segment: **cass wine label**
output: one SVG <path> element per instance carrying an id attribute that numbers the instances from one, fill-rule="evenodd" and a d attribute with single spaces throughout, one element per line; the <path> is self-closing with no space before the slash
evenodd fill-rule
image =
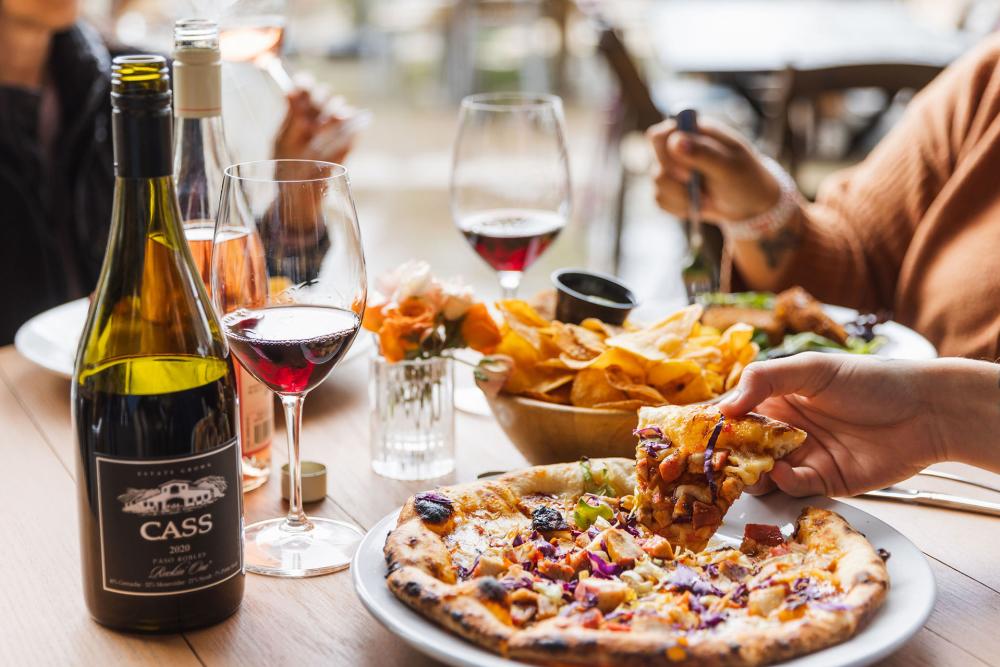
<path id="1" fill-rule="evenodd" d="M 88 609 L 97 622 L 122 630 L 164 632 L 181 631 L 211 624 L 233 614 L 242 600 L 245 576 L 242 561 L 242 506 L 236 382 L 222 331 L 185 240 L 173 179 L 171 153 L 171 95 L 165 59 L 158 56 L 123 56 L 112 64 L 112 110 L 116 176 L 113 215 L 105 260 L 78 350 L 72 387 L 83 589 Z"/>
<path id="2" fill-rule="evenodd" d="M 208 588 L 240 574 L 242 567 L 241 543 L 230 539 L 216 540 L 213 534 L 217 525 L 223 530 L 240 522 L 240 479 L 237 475 L 240 452 L 234 437 L 228 443 L 207 453 L 177 458 L 134 460 L 94 454 L 98 494 L 98 523 L 100 538 L 102 585 L 106 591 L 131 595 L 165 595 Z"/>

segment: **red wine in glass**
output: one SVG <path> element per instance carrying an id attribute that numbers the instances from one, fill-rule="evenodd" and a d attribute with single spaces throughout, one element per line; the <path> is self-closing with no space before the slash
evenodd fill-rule
<path id="1" fill-rule="evenodd" d="M 222 321 L 228 341 L 234 354 L 249 372 L 273 391 L 282 394 L 299 394 L 307 392 L 322 382 L 349 348 L 360 327 L 360 318 L 353 311 L 332 307 L 297 304 L 251 309 L 240 309 L 225 316 Z"/>
<path id="2" fill-rule="evenodd" d="M 565 216 L 551 211 L 524 209 L 496 209 L 465 216 L 458 221 L 458 226 L 474 250 L 495 270 L 521 272 L 529 268 L 548 247 L 567 223 Z"/>

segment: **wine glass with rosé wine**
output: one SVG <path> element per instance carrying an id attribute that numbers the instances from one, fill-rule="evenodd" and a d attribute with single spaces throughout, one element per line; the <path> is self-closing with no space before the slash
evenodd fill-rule
<path id="1" fill-rule="evenodd" d="M 229 346 L 237 362 L 279 397 L 285 411 L 290 461 L 289 510 L 287 516 L 253 523 L 245 528 L 245 562 L 248 572 L 285 577 L 305 577 L 333 572 L 348 567 L 362 533 L 350 524 L 325 518 L 307 517 L 302 508 L 300 450 L 301 414 L 306 394 L 320 384 L 347 353 L 358 333 L 367 298 L 367 277 L 356 212 L 345 167 L 332 163 L 303 160 L 270 160 L 232 165 L 225 171 L 212 257 L 212 290 Z M 264 279 L 264 285 L 246 285 Z"/>
<path id="2" fill-rule="evenodd" d="M 561 99 L 557 96 L 520 93 L 489 93 L 469 96 L 462 100 L 458 134 L 454 150 L 451 186 L 451 209 L 454 222 L 472 247 L 497 273 L 504 299 L 515 298 L 523 274 L 545 251 L 565 226 L 570 212 L 570 179 Z"/>

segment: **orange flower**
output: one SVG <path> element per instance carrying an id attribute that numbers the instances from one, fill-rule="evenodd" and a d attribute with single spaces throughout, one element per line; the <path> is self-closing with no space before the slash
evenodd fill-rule
<path id="1" fill-rule="evenodd" d="M 476 303 L 471 306 L 466 313 L 461 326 L 461 335 L 468 346 L 485 354 L 492 352 L 501 340 L 499 328 L 483 303 Z"/>
<path id="2" fill-rule="evenodd" d="M 384 308 L 386 304 L 381 304 L 376 306 L 369 306 L 364 312 L 362 323 L 363 328 L 370 331 L 378 333 L 382 327 L 385 317 Z M 354 312 L 357 313 L 356 309 Z"/>
<path id="3" fill-rule="evenodd" d="M 377 332 L 379 339 L 381 352 L 388 361 L 393 362 L 402 360 L 408 352 L 418 349 L 421 338 L 435 325 L 436 312 L 432 304 L 420 297 L 410 297 L 397 307 L 381 310 L 381 322 L 374 316 L 369 320 L 372 327 L 378 322 Z"/>

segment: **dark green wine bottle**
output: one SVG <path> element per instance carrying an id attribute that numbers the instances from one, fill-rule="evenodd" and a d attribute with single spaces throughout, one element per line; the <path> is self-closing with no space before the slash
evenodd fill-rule
<path id="1" fill-rule="evenodd" d="M 224 337 L 186 243 L 172 177 L 171 96 L 166 60 L 158 56 L 116 57 L 112 67 L 113 131 L 116 177 L 112 223 L 106 256 L 78 352 L 72 388 L 73 421 L 78 443 L 77 472 L 84 595 L 92 617 L 103 625 L 134 631 L 171 632 L 212 624 L 235 612 L 243 597 L 241 472 L 234 373 Z"/>

